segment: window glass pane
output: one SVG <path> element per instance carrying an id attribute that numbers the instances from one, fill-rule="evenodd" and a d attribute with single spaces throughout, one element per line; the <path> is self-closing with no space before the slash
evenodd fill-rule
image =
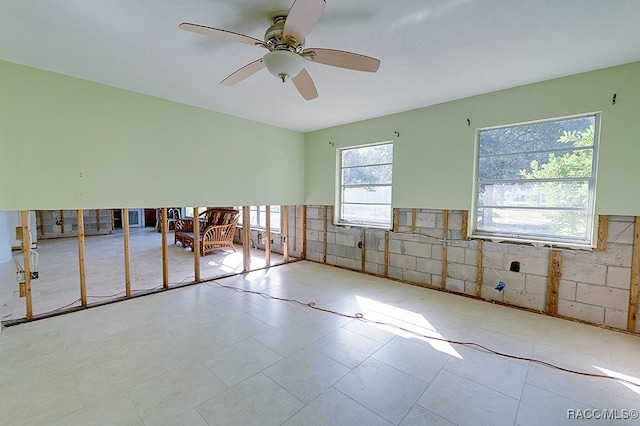
<path id="1" fill-rule="evenodd" d="M 388 225 L 391 221 L 391 207 L 387 204 L 381 204 L 361 205 L 343 203 L 342 208 L 342 219 L 347 222 L 358 223 Z"/>
<path id="2" fill-rule="evenodd" d="M 390 165 L 368 166 L 363 166 L 343 169 L 343 184 L 347 185 L 369 183 L 374 183 L 378 184 L 391 183 L 392 175 L 392 166 Z"/>
<path id="3" fill-rule="evenodd" d="M 504 180 L 529 179 L 547 176 L 553 172 L 554 177 L 577 177 L 582 178 L 591 176 L 591 169 L 593 149 L 581 149 L 568 151 L 530 153 L 483 157 L 479 159 L 479 176 L 480 181 L 489 180 Z"/>
<path id="4" fill-rule="evenodd" d="M 499 235 L 514 236 L 523 238 L 550 237 L 569 239 L 582 240 L 586 229 L 587 217 L 585 211 L 565 210 L 533 210 L 486 208 L 478 208 L 478 231 Z"/>
<path id="5" fill-rule="evenodd" d="M 566 148 L 571 136 L 588 128 L 595 125 L 595 116 L 575 118 L 536 123 L 486 130 L 482 131 L 480 135 L 480 156 L 502 153 L 528 152 L 552 149 L 561 149 Z M 593 138 L 590 143 L 593 145 Z"/>
<path id="6" fill-rule="evenodd" d="M 551 208 L 578 208 L 583 209 L 588 199 L 588 182 L 558 181 L 560 182 L 548 182 L 501 184 L 481 184 L 478 200 L 479 207 L 486 206 L 497 206 Z"/>
<path id="7" fill-rule="evenodd" d="M 371 186 L 369 187 L 347 187 L 343 188 L 342 199 L 344 203 L 381 204 L 388 204 L 391 196 L 391 186 Z"/>
<path id="8" fill-rule="evenodd" d="M 377 164 L 392 163 L 392 144 L 383 144 L 350 149 L 342 150 L 342 166 L 347 167 Z"/>

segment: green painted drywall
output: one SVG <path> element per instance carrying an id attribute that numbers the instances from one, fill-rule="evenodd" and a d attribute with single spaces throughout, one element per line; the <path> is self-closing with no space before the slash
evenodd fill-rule
<path id="1" fill-rule="evenodd" d="M 601 118 L 596 210 L 598 214 L 640 215 L 640 131 L 634 127 L 640 117 L 640 61 L 629 64 L 472 97 L 383 117 L 312 132 L 306 135 L 306 204 L 334 204 L 336 157 L 336 148 L 394 139 L 393 203 L 396 208 L 470 209 L 472 202 L 474 157 L 476 129 L 522 122 L 594 112 L 601 112 Z M 617 93 L 617 102 L 612 106 L 612 95 Z M 471 122 L 471 126 L 467 126 L 467 117 Z"/>
<path id="2" fill-rule="evenodd" d="M 138 207 L 209 205 L 300 204 L 304 201 L 304 134 L 70 77 L 0 61 L 0 210 Z"/>

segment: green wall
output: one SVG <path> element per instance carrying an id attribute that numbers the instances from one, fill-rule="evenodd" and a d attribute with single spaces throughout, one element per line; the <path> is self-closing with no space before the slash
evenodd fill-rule
<path id="1" fill-rule="evenodd" d="M 601 112 L 601 117 L 596 212 L 600 214 L 640 215 L 640 131 L 634 127 L 640 118 L 640 61 L 630 64 L 481 95 L 401 113 L 313 132 L 306 135 L 306 204 L 334 204 L 336 156 L 336 148 L 388 140 L 394 140 L 393 207 L 407 208 L 470 209 L 472 201 L 474 156 L 476 129 L 522 122 L 594 112 Z M 617 102 L 612 106 L 612 95 L 617 93 Z M 471 126 L 467 126 L 467 117 L 471 122 Z"/>
<path id="2" fill-rule="evenodd" d="M 40 70 L 0 61 L 0 210 L 101 208 L 209 205 L 303 204 L 304 200 L 304 134 L 177 103 Z"/>

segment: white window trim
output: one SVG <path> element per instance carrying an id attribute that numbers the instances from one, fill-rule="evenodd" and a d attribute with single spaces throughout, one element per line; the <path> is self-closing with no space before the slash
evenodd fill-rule
<path id="1" fill-rule="evenodd" d="M 595 211 L 596 197 L 595 191 L 597 182 L 597 177 L 600 136 L 600 126 L 601 112 L 591 112 L 587 113 L 544 119 L 476 129 L 475 140 L 474 165 L 474 179 L 472 195 L 472 208 L 469 215 L 468 222 L 469 236 L 473 238 L 501 242 L 505 241 L 509 242 L 526 243 L 536 246 L 560 247 L 576 249 L 594 249 L 597 244 L 597 226 L 598 222 Z M 588 181 L 588 195 L 590 202 L 587 208 L 587 222 L 586 227 L 587 233 L 585 242 L 574 242 L 569 240 L 555 239 L 544 237 L 537 238 L 531 235 L 521 236 L 477 231 L 478 193 L 480 184 L 478 179 L 479 167 L 480 133 L 484 131 L 554 121 L 566 120 L 591 116 L 595 117 L 594 124 L 594 137 L 592 171 L 591 177 Z"/>

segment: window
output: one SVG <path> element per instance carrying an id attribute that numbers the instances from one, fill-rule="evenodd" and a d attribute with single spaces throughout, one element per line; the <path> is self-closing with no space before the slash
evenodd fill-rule
<path id="1" fill-rule="evenodd" d="M 338 151 L 339 161 L 340 184 L 337 201 L 336 218 L 337 223 L 382 227 L 390 227 L 392 222 L 391 194 L 392 190 L 392 175 L 393 143 L 383 143 L 372 145 L 342 149 Z"/>
<path id="2" fill-rule="evenodd" d="M 266 229 L 266 206 L 250 206 L 250 224 L 251 228 Z M 270 206 L 270 227 L 271 232 L 279 232 L 281 224 L 280 205 Z M 241 214 L 238 224 L 241 227 L 243 218 Z M 242 206 L 240 206 L 235 208 L 242 212 Z"/>
<path id="3" fill-rule="evenodd" d="M 574 245 L 593 245 L 596 156 L 597 140 L 597 115 L 591 115 L 489 129 L 479 130 L 475 196 L 475 217 L 474 235 L 499 238 L 536 241 Z"/>

